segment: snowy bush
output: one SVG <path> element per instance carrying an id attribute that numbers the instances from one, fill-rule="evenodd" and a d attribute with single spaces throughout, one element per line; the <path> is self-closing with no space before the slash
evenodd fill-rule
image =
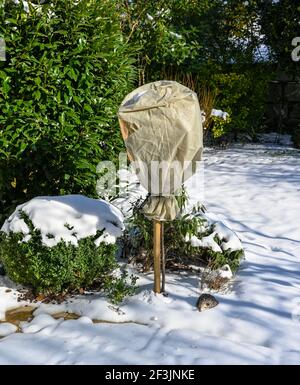
<path id="1" fill-rule="evenodd" d="M 4 224 L 0 233 L 0 261 L 4 266 L 5 272 L 15 282 L 29 287 L 36 294 L 42 294 L 46 296 L 52 296 L 81 291 L 83 289 L 96 288 L 105 292 L 113 303 L 120 302 L 126 295 L 133 294 L 134 290 L 135 279 L 131 276 L 131 281 L 127 279 L 127 273 L 118 274 L 119 267 L 116 261 L 116 238 L 122 234 L 123 227 L 122 214 L 113 206 L 103 201 L 91 199 L 81 196 L 65 196 L 63 197 L 38 197 L 19 207 Z"/>
<path id="2" fill-rule="evenodd" d="M 187 267 L 191 265 L 208 266 L 212 269 L 218 269 L 228 264 L 233 273 L 238 269 L 243 252 L 241 243 L 236 234 L 219 221 L 213 221 L 204 212 L 204 208 L 199 208 L 194 212 L 188 213 L 181 216 L 171 222 L 165 222 L 164 227 L 164 244 L 166 264 L 169 268 Z M 142 213 L 138 204 L 134 210 L 124 237 L 124 256 L 131 255 L 136 262 L 142 263 L 145 270 L 149 269 L 152 263 L 153 231 L 153 226 L 152 221 L 148 220 Z M 179 204 L 184 204 L 185 197 L 178 197 L 183 200 Z"/>
<path id="3" fill-rule="evenodd" d="M 17 207 L 15 211 L 5 222 L 2 227 L 2 231 L 6 232 L 7 234 L 11 232 L 16 233 L 20 232 L 24 234 L 24 241 L 29 240 L 29 228 L 19 214 L 22 210 L 28 215 L 34 226 L 40 230 L 43 243 L 46 246 L 54 246 L 61 240 L 77 245 L 79 239 L 95 235 L 97 231 L 101 231 L 102 235 L 98 237 L 95 241 L 98 246 L 100 242 L 111 243 L 115 243 L 116 239 L 121 236 L 124 229 L 123 216 L 119 209 L 105 201 L 100 199 L 93 199 L 80 195 L 67 195 L 63 196 L 50 196 L 36 197 L 29 201 Z"/>

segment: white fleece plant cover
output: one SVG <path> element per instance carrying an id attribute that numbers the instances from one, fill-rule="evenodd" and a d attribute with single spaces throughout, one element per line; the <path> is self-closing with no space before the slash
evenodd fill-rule
<path id="1" fill-rule="evenodd" d="M 201 158 L 203 148 L 202 121 L 199 103 L 196 93 L 177 82 L 164 80 L 151 83 L 142 86 L 127 95 L 120 106 L 118 114 L 122 133 L 125 143 L 129 158 L 132 162 L 142 185 L 151 194 L 144 206 L 144 212 L 150 218 L 158 220 L 173 220 L 178 212 L 178 206 L 174 195 L 182 185 L 196 170 L 196 164 Z"/>

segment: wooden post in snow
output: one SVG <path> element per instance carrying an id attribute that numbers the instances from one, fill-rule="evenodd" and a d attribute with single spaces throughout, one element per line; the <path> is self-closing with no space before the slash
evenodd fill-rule
<path id="1" fill-rule="evenodd" d="M 154 289 L 153 289 L 155 293 L 160 293 L 161 291 L 161 236 L 162 226 L 161 222 L 154 220 L 153 225 L 153 246 L 154 268 Z"/>

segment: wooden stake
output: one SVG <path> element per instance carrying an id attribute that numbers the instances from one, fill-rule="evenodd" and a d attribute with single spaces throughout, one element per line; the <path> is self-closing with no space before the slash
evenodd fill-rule
<path id="1" fill-rule="evenodd" d="M 165 258 L 164 241 L 164 222 L 161 222 L 161 263 L 162 275 L 161 292 L 164 293 L 165 293 L 165 271 L 166 263 Z"/>
<path id="2" fill-rule="evenodd" d="M 160 293 L 161 291 L 161 222 L 154 220 L 153 225 L 153 245 L 154 267 L 154 289 L 153 289 L 155 293 Z"/>

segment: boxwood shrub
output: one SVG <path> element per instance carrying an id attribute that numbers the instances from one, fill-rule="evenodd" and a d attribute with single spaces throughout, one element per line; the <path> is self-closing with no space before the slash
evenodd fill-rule
<path id="1" fill-rule="evenodd" d="M 29 287 L 36 295 L 41 294 L 51 296 L 78 292 L 82 289 L 94 288 L 107 294 L 112 303 L 117 303 L 123 300 L 125 296 L 135 293 L 135 280 L 133 276 L 129 277 L 125 270 L 119 277 L 111 273 L 119 267 L 116 261 L 116 245 L 102 243 L 97 247 L 94 241 L 100 234 L 78 240 L 78 245 L 74 245 L 63 240 L 51 248 L 43 244 L 40 230 L 34 227 L 33 223 L 25 213 L 21 212 L 22 217 L 29 228 L 29 239 L 24 242 L 24 233 L 8 233 L 0 232 L 0 262 L 4 267 L 6 274 L 16 283 Z"/>

